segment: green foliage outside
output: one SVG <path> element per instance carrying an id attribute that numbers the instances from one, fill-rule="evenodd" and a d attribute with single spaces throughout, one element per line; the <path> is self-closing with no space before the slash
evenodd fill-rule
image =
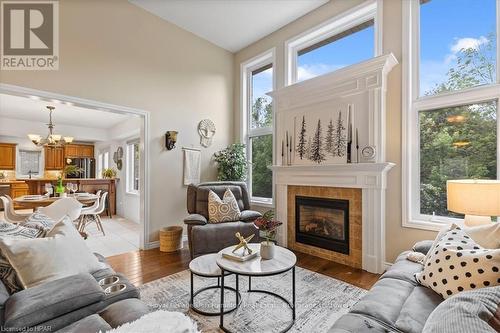
<path id="1" fill-rule="evenodd" d="M 453 179 L 496 179 L 497 136 L 496 101 L 419 112 L 420 129 L 420 210 L 422 214 L 445 216 L 459 216 L 447 210 L 446 193 L 446 181 Z M 456 65 L 447 72 L 447 80 L 424 94 L 433 95 L 495 82 L 495 59 L 493 55 L 495 48 L 495 36 L 490 34 L 488 43 L 478 48 L 462 49 L 457 56 Z"/>
<path id="2" fill-rule="evenodd" d="M 272 171 L 267 167 L 273 164 L 272 158 L 273 144 L 272 135 L 262 135 L 264 136 L 255 137 L 251 139 L 252 150 L 252 195 L 256 197 L 268 198 L 272 198 Z M 252 116 L 252 127 L 257 128 L 268 127 L 272 126 L 272 116 L 273 118 L 271 100 L 266 97 L 258 97 L 253 104 L 251 118 Z"/>

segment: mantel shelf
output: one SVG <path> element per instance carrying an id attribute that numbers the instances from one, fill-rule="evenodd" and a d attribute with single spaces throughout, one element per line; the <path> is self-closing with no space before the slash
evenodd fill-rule
<path id="1" fill-rule="evenodd" d="M 304 172 L 330 172 L 334 173 L 336 172 L 349 173 L 356 174 L 354 173 L 371 174 L 379 174 L 377 173 L 385 174 L 396 165 L 390 162 L 385 162 L 383 163 L 353 163 L 322 165 L 293 165 L 289 166 L 275 165 L 269 167 L 272 171 L 277 173 L 284 172 L 290 173 L 297 172 L 303 173 Z"/>

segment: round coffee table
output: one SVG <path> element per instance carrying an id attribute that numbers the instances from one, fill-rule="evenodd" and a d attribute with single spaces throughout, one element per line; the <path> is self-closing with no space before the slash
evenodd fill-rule
<path id="1" fill-rule="evenodd" d="M 292 311 L 292 320 L 286 328 L 280 332 L 287 332 L 294 324 L 296 315 L 295 306 L 295 266 L 297 259 L 294 253 L 287 249 L 276 245 L 274 258 L 266 261 L 259 256 L 255 258 L 244 262 L 240 262 L 224 258 L 221 254 L 223 250 L 219 252 L 216 262 L 221 270 L 221 291 L 224 289 L 224 276 L 229 272 L 237 275 L 248 276 L 249 280 L 248 292 L 264 293 L 275 297 L 282 300 L 289 306 Z M 251 281 L 252 277 L 264 277 L 276 275 L 284 273 L 290 270 L 292 271 L 292 300 L 291 302 L 284 297 L 268 290 L 252 289 Z M 224 326 L 224 293 L 221 292 L 220 313 L 220 323 L 219 327 L 225 332 L 232 332 Z M 260 251 L 260 244 L 248 244 L 253 251 Z"/>
<path id="2" fill-rule="evenodd" d="M 189 267 L 191 274 L 191 286 L 190 301 L 189 305 L 192 310 L 202 315 L 211 316 L 216 316 L 220 315 L 220 311 L 214 312 L 209 312 L 201 310 L 195 307 L 194 302 L 195 296 L 207 290 L 214 289 L 221 289 L 221 293 L 224 294 L 224 290 L 230 290 L 236 293 L 236 303 L 235 307 L 224 311 L 224 315 L 237 309 L 241 300 L 241 296 L 239 292 L 239 279 L 237 274 L 236 277 L 236 289 L 231 287 L 226 286 L 221 288 L 220 279 L 222 273 L 219 267 L 217 266 L 216 261 L 219 255 L 214 253 L 201 256 L 191 260 Z M 206 278 L 217 278 L 217 286 L 210 286 L 202 288 L 194 292 L 194 275 Z M 225 277 L 234 273 L 224 272 Z"/>

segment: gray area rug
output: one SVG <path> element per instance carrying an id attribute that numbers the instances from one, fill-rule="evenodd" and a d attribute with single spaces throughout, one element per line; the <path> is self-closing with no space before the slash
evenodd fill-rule
<path id="1" fill-rule="evenodd" d="M 290 332 L 327 332 L 337 319 L 348 311 L 368 291 L 349 284 L 321 274 L 297 267 L 296 272 L 296 321 Z M 248 278 L 240 276 L 240 292 L 242 296 L 242 302 L 238 310 L 224 316 L 224 323 L 225 327 L 235 332 L 278 332 L 288 325 L 292 317 L 291 309 L 282 301 L 272 296 L 260 293 L 247 293 L 248 283 Z M 146 284 L 140 287 L 141 298 L 153 310 L 163 310 L 183 312 L 195 320 L 202 332 L 219 332 L 219 317 L 203 316 L 189 310 L 190 286 L 190 270 L 186 270 Z M 252 278 L 252 289 L 262 289 L 272 291 L 291 300 L 291 290 L 292 286 L 291 271 L 277 276 Z M 220 298 L 219 288 L 201 292 L 195 299 L 195 304 L 198 308 L 208 311 L 218 311 Z M 208 279 L 195 276 L 195 290 L 207 286 L 217 284 L 217 279 Z M 226 290 L 225 299 L 229 306 L 235 306 L 235 296 L 233 292 Z M 234 287 L 236 278 L 232 275 L 226 278 L 226 285 Z"/>

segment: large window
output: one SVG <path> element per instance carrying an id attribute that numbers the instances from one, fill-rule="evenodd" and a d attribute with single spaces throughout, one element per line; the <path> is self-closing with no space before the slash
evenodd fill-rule
<path id="1" fill-rule="evenodd" d="M 98 178 L 102 178 L 103 177 L 102 174 L 103 170 L 109 168 L 109 153 L 107 150 L 106 152 L 102 152 L 98 154 L 97 163 L 97 176 Z"/>
<path id="2" fill-rule="evenodd" d="M 140 176 L 139 170 L 140 171 L 139 167 L 140 163 L 140 156 L 139 141 L 135 141 L 127 143 L 126 156 L 126 182 L 127 192 L 133 194 L 139 194 L 139 185 L 140 181 L 139 174 Z"/>
<path id="3" fill-rule="evenodd" d="M 271 204 L 273 193 L 272 171 L 268 167 L 273 164 L 273 110 L 271 97 L 265 95 L 274 89 L 273 70 L 273 57 L 271 52 L 247 63 L 242 66 L 242 74 L 245 79 L 243 87 L 244 91 L 243 113 L 246 120 L 245 125 L 243 138 L 247 147 L 247 154 L 250 164 L 248 176 L 248 185 L 252 201 L 264 204 Z"/>
<path id="4" fill-rule="evenodd" d="M 377 27 L 378 18 L 377 7 L 377 1 L 368 1 L 345 12 L 286 42 L 287 62 L 287 73 L 286 84 L 291 84 L 334 71 L 341 68 L 367 60 L 379 54 L 381 38 L 377 37 L 381 31 Z"/>
<path id="5" fill-rule="evenodd" d="M 403 128 L 406 154 L 403 162 L 404 182 L 404 213 L 403 222 L 405 226 L 437 229 L 443 223 L 464 217 L 447 210 L 446 181 L 454 179 L 497 179 L 499 174 L 498 136 L 496 131 L 499 127 L 498 116 L 500 93 L 498 69 L 498 35 L 500 11 L 497 0 L 423 0 L 419 1 L 405 1 L 403 16 L 407 20 L 403 31 L 407 58 L 403 60 L 405 65 L 403 74 L 404 100 Z"/>
<path id="6" fill-rule="evenodd" d="M 20 149 L 19 152 L 18 166 L 17 170 L 18 176 L 23 177 L 31 175 L 34 176 L 39 176 L 40 174 L 41 165 L 40 161 L 41 157 L 41 151 L 25 150 Z"/>

